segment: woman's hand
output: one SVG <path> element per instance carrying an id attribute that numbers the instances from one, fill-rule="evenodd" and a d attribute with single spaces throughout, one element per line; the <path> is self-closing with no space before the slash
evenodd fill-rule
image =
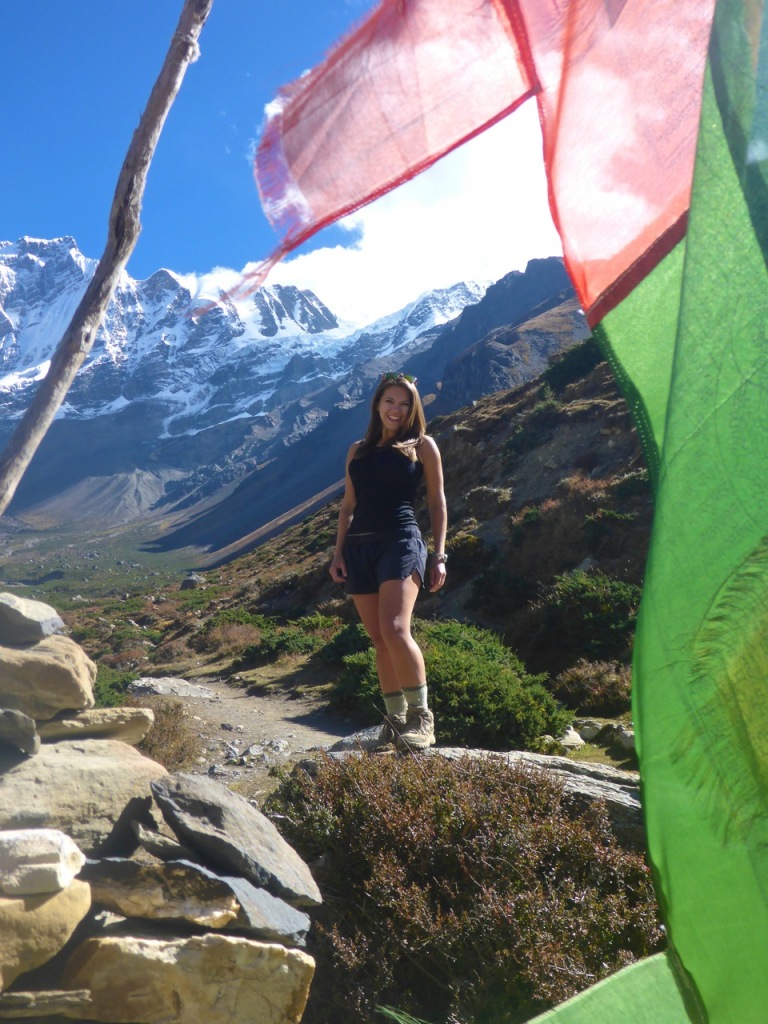
<path id="1" fill-rule="evenodd" d="M 444 561 L 437 561 L 434 556 L 430 556 L 429 561 L 429 570 L 430 592 L 435 592 L 442 588 L 445 582 L 446 576 L 446 567 Z"/>
<path id="2" fill-rule="evenodd" d="M 329 572 L 334 582 L 343 583 L 346 579 L 347 575 L 346 564 L 341 554 L 335 554 L 331 564 L 329 568 Z"/>

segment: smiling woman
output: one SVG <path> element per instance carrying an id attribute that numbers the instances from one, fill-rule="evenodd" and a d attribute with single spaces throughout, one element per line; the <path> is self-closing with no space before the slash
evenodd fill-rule
<path id="1" fill-rule="evenodd" d="M 335 552 L 329 571 L 335 581 L 344 584 L 375 647 L 377 674 L 387 714 L 377 743 L 381 747 L 392 745 L 399 749 L 422 749 L 435 744 L 434 719 L 428 707 L 427 683 L 423 655 L 411 633 L 412 612 L 421 586 L 437 591 L 444 585 L 446 574 L 444 549 L 447 523 L 441 457 L 435 441 L 427 435 L 424 413 L 415 378 L 404 374 L 384 373 L 372 398 L 370 421 L 364 439 L 352 445 L 348 452 L 345 491 L 340 512 Z M 424 478 L 435 551 L 430 558 L 414 514 L 415 498 Z"/>

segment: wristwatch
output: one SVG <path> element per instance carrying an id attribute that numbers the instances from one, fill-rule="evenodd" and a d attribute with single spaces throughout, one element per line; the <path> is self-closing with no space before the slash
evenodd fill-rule
<path id="1" fill-rule="evenodd" d="M 433 553 L 432 557 L 433 557 L 436 562 L 446 564 L 448 559 L 447 554 L 443 553 Z"/>

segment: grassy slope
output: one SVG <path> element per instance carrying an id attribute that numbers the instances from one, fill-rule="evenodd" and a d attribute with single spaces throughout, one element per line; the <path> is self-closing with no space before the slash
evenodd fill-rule
<path id="1" fill-rule="evenodd" d="M 588 345 L 576 349 L 536 382 L 482 399 L 472 407 L 436 420 L 429 426 L 443 453 L 449 514 L 449 579 L 444 594 L 420 598 L 416 613 L 425 618 L 453 618 L 488 626 L 501 633 L 532 671 L 557 673 L 587 654 L 572 635 L 568 642 L 542 611 L 542 601 L 558 577 L 588 562 L 613 580 L 641 584 L 651 516 L 650 491 L 626 406 L 616 391 L 610 372 Z M 106 538 L 48 537 L 30 549 L 23 530 L 6 537 L 6 555 L 1 558 L 6 588 L 53 603 L 89 654 L 112 667 L 153 675 L 237 675 L 236 658 L 253 634 L 233 626 L 214 653 L 201 651 L 198 637 L 211 615 L 224 609 L 241 608 L 251 613 L 293 618 L 318 610 L 350 621 L 355 617 L 350 604 L 328 575 L 339 503 L 334 501 L 244 556 L 205 573 L 202 587 L 181 591 L 181 564 L 135 554 L 136 534 L 115 532 Z M 304 671 L 301 657 L 247 675 L 244 680 L 322 690 L 329 681 Z M 619 660 L 629 660 L 629 646 L 618 654 Z M 28 585 L 18 588 L 12 581 L 27 578 Z"/>

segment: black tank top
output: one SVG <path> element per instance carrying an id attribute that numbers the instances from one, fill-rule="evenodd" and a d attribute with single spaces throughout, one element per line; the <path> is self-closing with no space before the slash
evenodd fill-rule
<path id="1" fill-rule="evenodd" d="M 405 455 L 390 446 L 373 448 L 366 456 L 350 460 L 349 471 L 355 492 L 356 504 L 349 534 L 371 533 L 399 534 L 418 532 L 418 527 L 413 507 L 418 486 L 423 476 L 423 464 L 418 460 L 412 461 Z"/>

